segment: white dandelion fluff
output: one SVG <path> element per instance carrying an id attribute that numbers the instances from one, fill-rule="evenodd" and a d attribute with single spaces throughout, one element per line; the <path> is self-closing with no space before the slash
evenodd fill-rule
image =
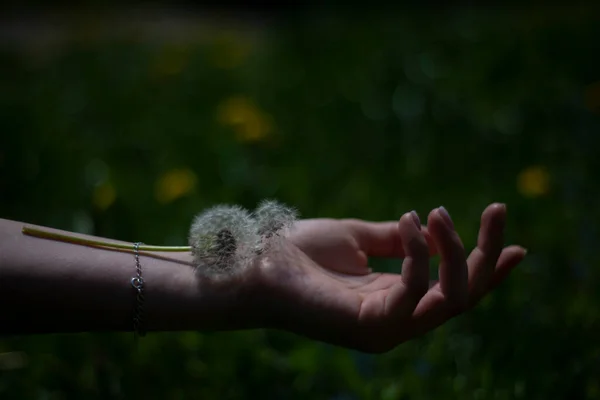
<path id="1" fill-rule="evenodd" d="M 217 273 L 229 273 L 247 266 L 255 256 L 255 250 L 260 242 L 257 223 L 249 212 L 240 206 L 219 205 L 206 210 L 195 217 L 191 226 L 189 236 L 189 242 L 196 265 L 202 271 Z"/>
<path id="2" fill-rule="evenodd" d="M 258 232 L 262 239 L 262 250 L 275 240 L 282 234 L 292 228 L 298 216 L 297 211 L 293 208 L 285 205 L 274 200 L 263 200 L 256 209 L 253 214 L 258 226 Z"/>

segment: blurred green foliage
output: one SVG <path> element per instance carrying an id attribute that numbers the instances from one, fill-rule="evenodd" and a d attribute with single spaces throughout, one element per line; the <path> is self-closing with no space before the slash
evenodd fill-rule
<path id="1" fill-rule="evenodd" d="M 112 28 L 87 19 L 73 26 L 65 40 L 43 40 L 1 49 L 0 182 L 2 217 L 125 240 L 157 244 L 184 244 L 193 214 L 215 203 L 238 203 L 250 208 L 267 196 L 298 206 L 304 217 L 355 217 L 374 220 L 394 219 L 414 208 L 423 216 L 442 203 L 450 210 L 467 247 L 474 246 L 480 212 L 491 201 L 508 202 L 508 239 L 530 248 L 527 260 L 502 287 L 475 310 L 387 354 L 373 357 L 276 332 L 150 334 L 135 350 L 130 334 L 61 335 L 11 338 L 0 340 L 0 399 L 198 398 L 235 399 L 583 399 L 600 399 L 600 271 L 598 264 L 600 165 L 600 123 L 600 27 L 594 12 L 546 9 L 533 12 L 364 15 L 361 19 L 322 15 L 241 29 L 201 27 L 176 40 L 149 39 L 134 34 L 105 36 Z M 377 268 L 399 268 L 397 260 L 373 260 Z"/>

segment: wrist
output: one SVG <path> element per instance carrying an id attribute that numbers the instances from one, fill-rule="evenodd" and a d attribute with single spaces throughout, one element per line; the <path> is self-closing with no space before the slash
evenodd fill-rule
<path id="1" fill-rule="evenodd" d="M 145 288 L 145 310 L 146 330 L 151 331 L 181 331 L 185 330 L 206 331 L 215 331 L 249 329 L 263 327 L 257 312 L 255 291 L 250 283 L 252 281 L 243 276 L 219 279 L 205 277 L 195 272 L 193 267 L 184 263 L 192 260 L 191 253 L 176 255 L 177 260 L 167 262 L 149 257 L 142 257 L 141 262 L 147 266 L 144 272 Z"/>

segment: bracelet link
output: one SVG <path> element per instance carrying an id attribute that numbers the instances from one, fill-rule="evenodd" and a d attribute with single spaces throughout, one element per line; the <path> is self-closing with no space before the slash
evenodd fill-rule
<path id="1" fill-rule="evenodd" d="M 142 269 L 140 261 L 139 252 L 140 242 L 134 243 L 134 254 L 136 266 L 136 276 L 131 279 L 131 285 L 137 291 L 136 302 L 134 310 L 133 325 L 134 334 L 136 338 L 145 335 L 145 331 L 143 328 L 143 315 L 144 307 L 143 309 L 144 297 L 144 280 L 142 276 Z"/>

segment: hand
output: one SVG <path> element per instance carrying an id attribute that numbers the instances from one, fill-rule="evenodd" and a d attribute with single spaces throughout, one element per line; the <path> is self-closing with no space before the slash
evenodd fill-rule
<path id="1" fill-rule="evenodd" d="M 440 207 L 429 214 L 427 228 L 421 226 L 415 213 L 407 213 L 397 222 L 376 223 L 357 220 L 316 219 L 299 221 L 296 228 L 260 268 L 259 280 L 268 313 L 268 325 L 334 344 L 374 353 L 385 352 L 408 340 L 431 330 L 472 307 L 503 280 L 515 266 L 521 262 L 527 252 L 520 246 L 503 247 L 503 233 L 507 210 L 503 204 L 492 204 L 483 211 L 477 246 L 468 256 L 448 214 Z M 371 272 L 368 266 L 368 257 L 404 258 L 401 274 Z M 429 282 L 429 256 L 440 253 L 439 282 Z"/>

